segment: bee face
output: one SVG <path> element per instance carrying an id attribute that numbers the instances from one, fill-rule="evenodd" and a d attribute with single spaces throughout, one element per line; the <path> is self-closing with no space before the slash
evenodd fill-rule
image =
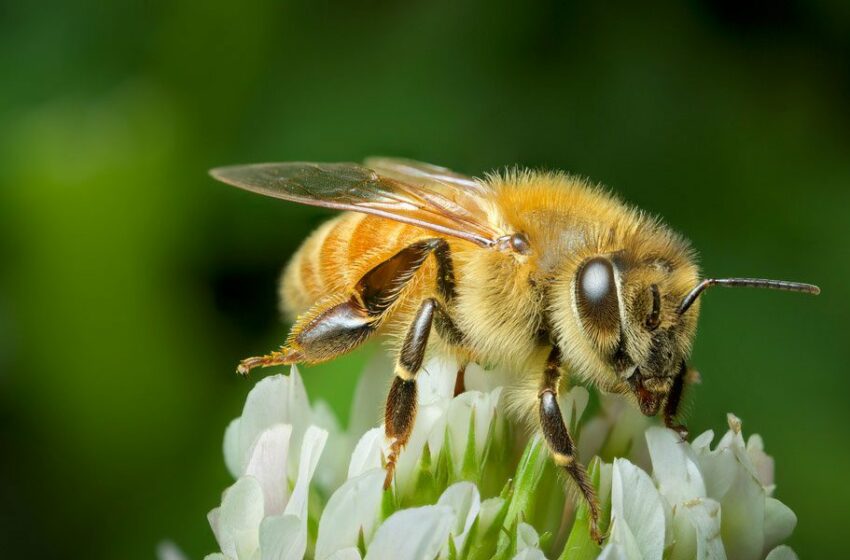
<path id="1" fill-rule="evenodd" d="M 692 266 L 683 270 L 658 261 L 636 262 L 621 254 L 588 257 L 578 268 L 572 284 L 575 320 L 588 343 L 586 349 L 595 354 L 590 363 L 604 371 L 593 373 L 613 390 L 633 393 L 645 415 L 655 415 L 672 387 L 673 381 L 690 354 L 698 309 L 681 316 L 677 311 L 678 304 L 687 292 L 686 287 L 695 284 L 696 270 Z"/>

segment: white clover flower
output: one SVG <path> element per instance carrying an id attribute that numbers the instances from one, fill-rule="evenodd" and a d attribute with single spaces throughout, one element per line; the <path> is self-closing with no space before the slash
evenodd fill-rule
<path id="1" fill-rule="evenodd" d="M 609 533 L 601 548 L 589 538 L 587 506 L 563 493 L 564 478 L 551 461 L 545 444 L 539 436 L 527 438 L 504 417 L 503 384 L 512 377 L 505 372 L 486 372 L 474 365 L 467 368 L 467 392 L 453 396 L 456 364 L 446 359 L 430 359 L 418 377 L 418 412 L 411 438 L 401 454 L 392 488 L 383 489 L 389 443 L 379 422 L 392 367 L 383 357 L 374 360 L 359 381 L 348 431 L 341 431 L 332 413 L 322 402 L 311 406 L 297 369 L 259 381 L 248 397 L 241 417 L 232 422 L 225 433 L 225 460 L 236 481 L 223 495 L 221 506 L 210 512 L 209 519 L 221 551 L 206 559 L 254 560 L 314 558 L 318 560 L 447 559 L 645 559 L 717 558 L 785 560 L 796 558 L 790 548 L 780 545 L 797 524 L 793 512 L 773 497 L 773 462 L 757 435 L 744 442 L 738 420 L 730 415 L 730 430 L 712 450 L 709 431 L 687 444 L 673 431 L 653 426 L 618 397 L 602 396 L 598 406 L 589 406 L 589 392 L 580 386 L 559 395 L 560 405 L 601 501 L 601 527 Z M 161 547 L 161 558 L 174 558 L 174 547 Z M 613 459 L 613 464 L 590 459 L 596 454 Z"/>
<path id="2" fill-rule="evenodd" d="M 625 459 L 616 459 L 613 466 L 611 537 L 602 553 L 602 558 L 647 559 L 725 559 L 797 558 L 789 547 L 778 545 L 792 533 L 797 518 L 789 508 L 771 496 L 773 489 L 773 462 L 764 452 L 761 438 L 753 435 L 746 446 L 742 437 L 740 420 L 730 414 L 728 418 L 730 429 L 714 449 L 709 448 L 714 435 L 710 430 L 696 438 L 692 444 L 684 443 L 674 431 L 656 427 L 647 429 L 646 436 L 652 461 L 652 477 Z"/>
<path id="3" fill-rule="evenodd" d="M 207 557 L 211 559 L 227 558 L 233 560 L 276 558 L 303 558 L 308 543 L 307 508 L 310 486 L 328 437 L 328 432 L 314 425 L 317 415 L 311 408 L 297 368 L 293 367 L 288 377 L 278 375 L 261 380 L 248 395 L 242 416 L 231 422 L 225 433 L 224 450 L 225 462 L 237 481 L 224 492 L 221 506 L 212 510 L 207 517 L 222 552 Z"/>
<path id="4" fill-rule="evenodd" d="M 417 411 L 416 420 L 409 440 L 398 460 L 395 479 L 396 489 L 401 496 L 409 496 L 415 489 L 415 485 L 425 476 L 441 476 L 452 480 L 469 479 L 479 472 L 493 444 L 502 441 L 498 434 L 504 431 L 504 419 L 497 411 L 502 387 L 496 387 L 487 392 L 469 390 L 453 398 L 454 379 L 457 369 L 455 364 L 436 358 L 427 363 L 417 378 Z M 358 475 L 367 469 L 381 467 L 388 452 L 388 442 L 384 440 L 384 426 L 382 425 L 365 432 L 355 447 L 348 472 L 349 477 Z"/>

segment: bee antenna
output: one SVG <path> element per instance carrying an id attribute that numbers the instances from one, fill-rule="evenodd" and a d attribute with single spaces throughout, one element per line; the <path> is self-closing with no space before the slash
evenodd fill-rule
<path id="1" fill-rule="evenodd" d="M 704 279 L 684 297 L 677 311 L 679 315 L 684 314 L 704 291 L 710 287 L 717 285 L 727 287 L 749 287 L 764 288 L 805 293 L 817 295 L 821 292 L 818 286 L 810 284 L 779 280 L 744 278 L 725 278 L 723 279 Z"/>

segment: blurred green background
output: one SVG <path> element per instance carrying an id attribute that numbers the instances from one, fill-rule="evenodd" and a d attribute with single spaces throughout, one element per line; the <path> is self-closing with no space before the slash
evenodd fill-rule
<path id="1" fill-rule="evenodd" d="M 850 259 L 850 9 L 840 0 L 757 2 L 670 1 L 639 7 L 626 3 L 390 1 L 200 2 L 130 1 L 0 4 L 0 446 L 0 548 L 8 558 L 151 558 L 160 539 L 171 538 L 195 559 L 215 548 L 205 517 L 230 482 L 221 457 L 221 435 L 252 384 L 233 375 L 236 359 L 266 351 L 286 336 L 275 309 L 276 276 L 288 256 L 326 213 L 247 194 L 213 182 L 205 171 L 214 165 L 272 160 L 358 160 L 372 153 L 412 157 L 474 174 L 513 163 L 565 169 L 607 183 L 633 203 L 659 214 L 692 239 L 708 274 L 757 275 L 819 282 L 821 298 L 752 291 L 711 292 L 706 299 L 693 361 L 705 380 L 694 392 L 690 431 L 724 430 L 727 410 L 742 416 L 747 432 L 761 432 L 777 463 L 778 496 L 800 516 L 791 543 L 804 558 L 844 555 L 850 486 L 843 478 L 850 470 L 850 377 L 847 366 Z M 324 395 L 344 417 L 361 354 L 305 373 L 311 395 Z"/>

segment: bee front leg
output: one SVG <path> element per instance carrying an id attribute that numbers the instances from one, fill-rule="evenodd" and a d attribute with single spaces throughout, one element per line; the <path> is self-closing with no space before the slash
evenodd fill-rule
<path id="1" fill-rule="evenodd" d="M 679 433 L 683 440 L 686 440 L 688 433 L 687 427 L 677 422 L 676 420 L 684 390 L 687 374 L 687 367 L 684 361 L 682 361 L 679 371 L 675 377 L 664 407 L 664 422 L 666 427 L 674 430 Z"/>
<path id="2" fill-rule="evenodd" d="M 585 468 L 578 462 L 574 443 L 564 422 L 557 399 L 558 386 L 561 376 L 560 351 L 554 347 L 548 358 L 540 391 L 538 395 L 539 407 L 539 419 L 543 434 L 556 465 L 565 469 L 570 476 L 574 480 L 587 503 L 590 515 L 590 525 L 591 537 L 600 544 L 603 538 L 598 528 L 599 518 L 599 504 L 595 489 L 588 478 Z"/>
<path id="3" fill-rule="evenodd" d="M 394 379 L 386 401 L 385 416 L 385 436 L 392 441 L 386 466 L 385 489 L 389 488 L 392 482 L 399 454 L 408 441 L 414 425 L 417 408 L 417 395 L 416 376 L 422 365 L 432 325 L 443 335 L 458 331 L 442 304 L 434 298 L 426 298 L 421 304 L 407 332 L 396 362 Z"/>

